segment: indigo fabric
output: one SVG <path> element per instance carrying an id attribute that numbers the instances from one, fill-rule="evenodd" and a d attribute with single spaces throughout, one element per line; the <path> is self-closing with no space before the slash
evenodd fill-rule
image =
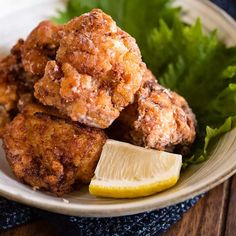
<path id="1" fill-rule="evenodd" d="M 29 207 L 0 197 L 0 231 L 4 230 L 38 219 L 45 219 L 55 225 L 60 230 L 59 234 L 64 235 L 101 236 L 137 236 L 157 236 L 164 232 L 173 224 L 180 220 L 183 213 L 190 209 L 199 199 L 202 196 L 198 196 L 194 198 L 178 204 L 154 211 L 128 216 L 108 218 L 96 218 L 74 217 L 51 213 L 34 208 Z M 234 17 L 236 18 L 236 0 L 211 0 L 225 10 Z"/>
<path id="2" fill-rule="evenodd" d="M 29 206 L 24 206 L 12 201 L 6 200 L 8 199 L 2 198 L 0 196 L 0 231 L 5 229 L 12 228 L 12 227 L 20 225 L 27 222 L 32 219 L 34 214 L 33 213 L 32 208 L 28 207 Z"/>
<path id="3" fill-rule="evenodd" d="M 235 18 L 236 18 L 236 1 L 234 0 L 211 0 L 212 2 L 216 4 L 227 12 L 232 16 Z"/>
<path id="4" fill-rule="evenodd" d="M 107 235 L 108 236 L 131 236 L 135 235 L 142 236 L 157 236 L 164 232 L 173 224 L 180 220 L 183 213 L 190 209 L 199 200 L 201 196 L 196 197 L 181 203 L 161 209 L 129 216 L 106 218 L 96 218 L 76 217 L 57 214 L 44 211 L 19 204 L 15 202 L 0 198 L 0 231 L 8 229 L 36 219 L 45 219 L 56 226 L 59 235 L 99 236 Z"/>
<path id="5" fill-rule="evenodd" d="M 169 229 L 170 226 L 180 220 L 183 213 L 184 213 L 197 203 L 201 196 L 196 197 L 182 203 L 154 211 L 128 216 L 117 217 L 109 218 L 92 218 L 72 217 L 57 215 L 57 219 L 55 223 L 58 225 L 59 221 L 64 227 L 61 233 L 63 235 L 71 235 L 94 236 L 101 236 L 105 235 L 110 236 L 157 236 Z M 44 216 L 51 220 L 53 214 L 45 215 Z"/>

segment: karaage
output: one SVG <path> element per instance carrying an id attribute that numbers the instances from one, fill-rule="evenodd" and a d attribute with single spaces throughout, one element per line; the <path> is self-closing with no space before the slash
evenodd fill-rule
<path id="1" fill-rule="evenodd" d="M 0 138 L 2 137 L 5 131 L 6 125 L 10 122 L 11 118 L 9 113 L 2 107 L 0 107 Z"/>
<path id="2" fill-rule="evenodd" d="M 56 56 L 57 49 L 59 48 L 60 40 L 63 34 L 60 26 L 54 24 L 50 21 L 43 21 L 31 32 L 25 41 L 22 48 L 22 62 L 25 70 L 28 76 L 27 77 L 28 82 L 32 84 L 44 75 L 46 65 L 49 60 L 54 60 Z"/>
<path id="3" fill-rule="evenodd" d="M 5 150 L 7 158 L 17 178 L 26 183 L 36 188 L 41 188 L 54 193 L 59 196 L 71 191 L 75 183 L 89 183 L 94 174 L 95 168 L 100 156 L 106 137 L 103 131 L 95 128 L 84 127 L 66 120 L 54 116 L 47 113 L 47 108 L 34 104 L 25 107 L 22 113 L 17 115 L 9 125 L 8 123 L 3 139 L 3 146 Z"/>
<path id="4" fill-rule="evenodd" d="M 144 80 L 142 87 L 136 95 L 135 102 L 127 107 L 122 111 L 118 121 L 115 122 L 114 127 L 110 128 L 108 133 L 113 137 L 130 142 L 137 145 L 155 149 L 173 152 L 179 152 L 184 155 L 188 153 L 191 145 L 194 142 L 196 134 L 196 119 L 186 100 L 178 94 L 167 89 L 158 84 L 155 78 L 150 71 L 146 71 Z"/>
<path id="5" fill-rule="evenodd" d="M 13 114 L 15 114 L 17 109 L 17 102 L 20 94 L 27 90 L 25 82 L 25 75 L 23 67 L 21 61 L 21 49 L 23 44 L 23 40 L 19 40 L 15 46 L 11 49 L 11 53 L 5 57 L 0 60 L 0 110 L 1 108 L 0 117 L 1 120 L 0 125 L 0 138 L 5 126 L 11 119 Z"/>
<path id="6" fill-rule="evenodd" d="M 60 42 L 55 61 L 48 61 L 45 71 L 44 77 L 35 84 L 35 97 L 43 104 L 55 107 L 67 115 L 73 120 L 93 127 L 106 128 L 119 116 L 120 112 L 124 107 L 133 102 L 134 95 L 141 86 L 145 65 L 142 61 L 139 49 L 134 39 L 129 35 L 118 27 L 111 17 L 102 12 L 101 10 L 95 9 L 90 12 L 75 18 L 63 26 L 64 35 Z"/>

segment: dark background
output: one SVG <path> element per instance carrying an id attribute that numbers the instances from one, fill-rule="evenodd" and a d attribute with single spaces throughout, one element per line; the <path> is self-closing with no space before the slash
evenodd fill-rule
<path id="1" fill-rule="evenodd" d="M 218 5 L 225 10 L 235 18 L 236 18 L 236 0 L 210 0 L 214 3 Z"/>

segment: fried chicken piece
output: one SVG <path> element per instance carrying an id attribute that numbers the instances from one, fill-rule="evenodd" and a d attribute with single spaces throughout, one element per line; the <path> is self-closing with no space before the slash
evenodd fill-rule
<path id="1" fill-rule="evenodd" d="M 0 105 L 3 106 L 6 111 L 9 111 L 15 108 L 16 103 L 18 98 L 17 93 L 17 85 L 15 83 L 11 83 L 3 82 L 4 83 L 0 83 Z M 0 79 L 1 81 L 1 77 Z"/>
<path id="2" fill-rule="evenodd" d="M 89 183 L 94 174 L 94 171 L 106 139 L 104 132 L 95 128 L 84 127 L 48 114 L 47 113 L 47 108 L 34 104 L 25 107 L 22 113 L 17 115 L 12 122 L 8 125 L 3 138 L 3 146 L 6 152 L 7 158 L 14 173 L 18 179 L 32 186 L 47 190 L 59 196 L 69 192 L 73 189 L 75 183 Z"/>
<path id="3" fill-rule="evenodd" d="M 142 87 L 137 93 L 135 102 L 124 109 L 121 114 L 118 120 L 110 130 L 108 133 L 112 134 L 111 136 L 128 141 L 137 145 L 164 151 L 179 152 L 184 155 L 189 152 L 189 148 L 195 139 L 196 133 L 196 120 L 194 115 L 187 103 L 185 99 L 176 93 L 169 90 L 163 87 L 157 83 L 155 78 L 149 70 L 145 74 L 144 82 Z"/>
<path id="4" fill-rule="evenodd" d="M 11 120 L 10 115 L 3 107 L 0 107 L 0 138 L 2 137 L 5 131 L 6 126 L 10 121 Z"/>
<path id="5" fill-rule="evenodd" d="M 73 120 L 93 127 L 104 128 L 108 127 L 119 115 L 121 110 L 130 103 L 133 102 L 134 96 L 141 84 L 145 66 L 142 61 L 140 52 L 134 38 L 129 35 L 118 27 L 111 17 L 107 15 L 100 10 L 95 9 L 90 12 L 75 18 L 63 27 L 64 31 L 64 36 L 60 42 L 60 46 L 57 52 L 56 60 L 48 62 L 45 71 L 44 77 L 35 84 L 35 96 L 39 101 L 45 105 L 54 106 L 67 115 Z"/>
<path id="6" fill-rule="evenodd" d="M 13 47 L 11 54 L 0 61 L 0 105 L 7 111 L 11 110 L 11 109 L 15 108 L 17 99 L 18 98 L 17 93 L 17 89 L 19 81 L 21 81 L 21 77 L 22 77 L 24 73 L 23 72 L 22 66 L 20 62 L 19 48 L 21 43 L 23 42 L 19 41 L 17 45 Z"/>
<path id="7" fill-rule="evenodd" d="M 22 60 L 24 68 L 28 75 L 27 79 L 29 83 L 33 83 L 44 75 L 45 66 L 49 60 L 54 60 L 56 56 L 56 52 L 59 46 L 61 37 L 62 37 L 63 33 L 60 26 L 54 24 L 50 21 L 43 21 L 33 30 L 27 38 L 24 44 L 22 51 Z"/>
<path id="8" fill-rule="evenodd" d="M 19 112 L 22 112 L 25 108 L 26 106 L 31 105 L 34 103 L 36 103 L 35 98 L 34 98 L 32 93 L 28 92 L 24 93 L 21 93 L 19 96 L 19 98 L 17 104 L 17 108 Z"/>
<path id="9" fill-rule="evenodd" d="M 15 46 L 11 49 L 11 53 L 7 56 L 0 60 L 0 113 L 0 138 L 2 134 L 5 126 L 11 119 L 16 110 L 17 103 L 20 93 L 27 90 L 24 83 L 25 79 L 24 80 L 25 75 L 21 61 L 21 49 L 24 42 L 23 40 L 19 40 Z"/>

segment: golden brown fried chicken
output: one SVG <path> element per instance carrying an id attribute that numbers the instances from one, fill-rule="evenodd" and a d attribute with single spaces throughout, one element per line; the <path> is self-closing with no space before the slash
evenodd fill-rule
<path id="1" fill-rule="evenodd" d="M 20 62 L 20 57 L 18 49 L 19 45 L 21 42 L 20 40 L 19 43 L 12 49 L 12 53 L 8 56 L 4 58 L 0 61 L 0 105 L 7 111 L 11 110 L 11 109 L 15 108 L 16 103 L 17 99 L 17 89 L 19 82 L 24 74 L 21 63 Z"/>
<path id="2" fill-rule="evenodd" d="M 25 69 L 29 69 L 29 60 L 31 59 L 32 68 L 36 70 L 37 69 L 42 68 L 42 76 L 44 72 L 44 69 L 42 65 L 40 65 L 39 61 L 42 61 L 46 54 L 48 55 L 48 58 L 44 66 L 45 66 L 47 61 L 51 59 L 48 54 L 53 54 L 52 52 L 55 45 L 53 41 L 57 41 L 55 34 L 52 33 L 53 30 L 56 31 L 56 27 L 51 23 L 47 22 L 43 22 L 31 33 L 26 42 L 25 43 L 22 39 L 18 40 L 17 44 L 12 48 L 10 54 L 4 58 L 0 62 L 0 105 L 1 109 L 0 116 L 1 121 L 0 124 L 0 130 L 1 128 L 0 137 L 3 132 L 4 127 L 14 116 L 19 110 L 28 103 L 34 102 L 33 89 L 33 80 L 38 74 L 34 71 L 37 74 L 33 75 L 30 71 L 25 71 Z M 41 54 L 38 59 L 35 55 L 37 50 L 42 50 Z M 34 42 L 38 47 L 36 50 L 34 47 Z M 54 59 L 56 53 L 54 51 Z M 24 67 L 22 61 L 24 61 Z M 50 37 L 52 38 L 50 42 Z"/>
<path id="3" fill-rule="evenodd" d="M 135 102 L 124 109 L 121 114 L 118 120 L 110 130 L 109 133 L 118 138 L 119 139 L 123 139 L 137 145 L 155 149 L 168 151 L 172 152 L 175 149 L 182 154 L 186 154 L 189 150 L 189 148 L 195 139 L 196 133 L 196 120 L 194 115 L 188 105 L 185 99 L 176 93 L 169 90 L 163 87 L 157 83 L 155 78 L 149 70 L 145 74 L 144 82 L 141 89 L 137 93 Z"/>
<path id="4" fill-rule="evenodd" d="M 17 103 L 17 108 L 19 112 L 22 112 L 27 105 L 34 103 L 36 103 L 35 98 L 34 100 L 33 94 L 29 92 L 24 92 L 26 93 L 21 93 L 19 96 Z"/>
<path id="5" fill-rule="evenodd" d="M 133 102 L 134 95 L 140 87 L 145 66 L 142 62 L 140 52 L 134 39 L 129 35 L 118 27 L 111 17 L 107 15 L 100 10 L 95 9 L 90 12 L 75 18 L 63 27 L 64 35 L 60 42 L 59 48 L 57 52 L 56 60 L 48 62 L 45 71 L 44 77 L 35 84 L 35 95 L 38 100 L 45 105 L 54 106 L 67 115 L 73 120 L 93 127 L 106 128 L 119 116 L 121 110 L 130 103 Z"/>
<path id="6" fill-rule="evenodd" d="M 45 66 L 49 60 L 54 60 L 56 56 L 56 52 L 59 46 L 61 37 L 62 37 L 62 33 L 61 26 L 56 25 L 49 21 L 43 21 L 33 30 L 27 38 L 23 46 L 22 51 L 22 60 L 24 68 L 28 75 L 28 82 L 33 83 L 38 79 L 44 75 Z"/>
<path id="7" fill-rule="evenodd" d="M 18 98 L 17 93 L 17 85 L 14 83 L 0 83 L 0 102 L 1 106 L 3 106 L 6 111 L 9 111 L 15 108 L 15 104 L 16 104 Z"/>
<path id="8" fill-rule="evenodd" d="M 23 44 L 23 40 L 19 40 L 17 44 L 12 48 L 11 53 L 0 61 L 0 105 L 1 109 L 0 116 L 0 130 L 1 128 L 0 137 L 7 122 L 9 122 L 11 118 L 13 113 L 15 113 L 18 99 L 20 94 L 26 91 L 27 89 L 25 85 L 25 75 L 21 61 L 21 49 Z"/>
<path id="9" fill-rule="evenodd" d="M 26 183 L 34 187 L 38 187 L 52 192 L 59 196 L 71 191 L 75 183 L 89 183 L 92 177 L 101 152 L 106 139 L 104 132 L 95 128 L 83 127 L 77 124 L 47 114 L 47 108 L 34 104 L 25 107 L 22 113 L 17 115 L 14 119 L 7 127 L 3 139 L 3 143 L 7 158 L 17 178 Z"/>
<path id="10" fill-rule="evenodd" d="M 2 137 L 5 131 L 6 125 L 10 122 L 11 118 L 9 113 L 2 107 L 0 107 L 0 138 Z"/>

